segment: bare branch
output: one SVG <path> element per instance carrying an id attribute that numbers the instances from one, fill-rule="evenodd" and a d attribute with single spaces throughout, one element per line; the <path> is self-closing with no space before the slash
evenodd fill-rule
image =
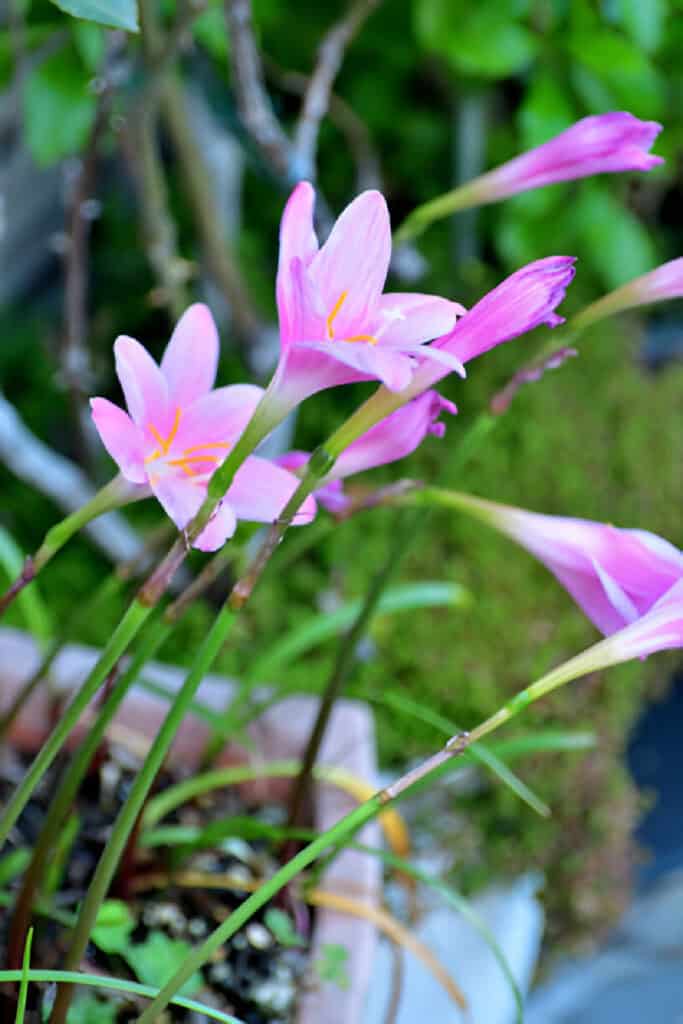
<path id="1" fill-rule="evenodd" d="M 358 192 L 368 189 L 381 187 L 381 172 L 378 158 L 373 147 L 369 130 L 363 121 L 345 100 L 332 91 L 329 97 L 329 116 L 331 121 L 344 137 L 356 165 L 356 188 Z M 264 66 L 268 77 L 283 91 L 302 96 L 306 93 L 309 83 L 309 77 L 300 72 L 283 68 L 270 58 L 264 55 Z"/>
<path id="2" fill-rule="evenodd" d="M 193 211 L 203 250 L 210 271 L 229 304 L 236 331 L 246 354 L 264 328 L 252 303 L 247 286 L 228 245 L 214 201 L 212 183 L 200 149 L 197 144 L 189 117 L 186 98 L 179 80 L 174 76 L 166 82 L 161 98 L 162 114 L 178 159 L 186 194 Z"/>
<path id="3" fill-rule="evenodd" d="M 346 49 L 364 22 L 379 4 L 380 0 L 355 0 L 344 17 L 333 26 L 324 38 L 319 48 L 317 63 L 310 78 L 304 97 L 301 113 L 294 133 L 294 148 L 297 163 L 303 177 L 314 177 L 316 152 L 320 125 L 329 108 L 332 86 L 341 66 Z"/>
<path id="4" fill-rule="evenodd" d="M 94 497 L 95 491 L 83 472 L 72 462 L 47 446 L 30 431 L 10 402 L 0 394 L 0 460 L 19 478 L 53 500 L 65 511 L 73 512 Z M 118 513 L 109 513 L 85 526 L 85 531 L 102 551 L 115 562 L 139 557 L 143 549 L 142 542 L 134 531 Z"/>
<path id="5" fill-rule="evenodd" d="M 268 164 L 278 175 L 287 179 L 291 178 L 291 144 L 274 113 L 264 82 L 263 68 L 253 33 L 251 0 L 226 0 L 226 13 L 231 39 L 231 53 L 233 78 L 238 107 L 244 126 Z"/>

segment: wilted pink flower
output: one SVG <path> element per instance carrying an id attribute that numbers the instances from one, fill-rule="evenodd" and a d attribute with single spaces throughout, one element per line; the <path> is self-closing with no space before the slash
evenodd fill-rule
<path id="1" fill-rule="evenodd" d="M 319 502 L 335 515 L 346 510 L 350 503 L 343 490 L 341 483 L 343 479 L 371 469 L 406 457 L 416 450 L 425 438 L 430 434 L 440 438 L 444 436 L 447 426 L 438 420 L 443 413 L 457 414 L 456 406 L 434 391 L 428 391 L 409 402 L 378 423 L 355 441 L 340 455 L 320 489 L 316 490 L 315 495 Z M 279 457 L 278 464 L 296 472 L 308 462 L 309 456 L 307 452 L 293 451 Z"/>
<path id="2" fill-rule="evenodd" d="M 653 270 L 630 281 L 592 303 L 573 318 L 572 327 L 583 328 L 604 318 L 630 309 L 683 296 L 683 258 L 678 258 L 661 265 Z"/>
<path id="3" fill-rule="evenodd" d="M 363 192 L 341 213 L 324 245 L 320 248 L 313 227 L 314 189 L 304 181 L 293 190 L 282 216 L 277 291 L 282 354 L 270 392 L 271 399 L 287 410 L 319 390 L 353 381 L 379 379 L 392 391 L 402 391 L 410 383 L 418 358 L 437 360 L 451 370 L 463 372 L 459 360 L 446 351 L 433 351 L 426 343 L 450 331 L 463 307 L 446 299 L 424 294 L 382 293 L 391 255 L 391 231 L 385 199 L 378 191 Z"/>
<path id="4" fill-rule="evenodd" d="M 676 584 L 683 580 L 683 553 L 662 538 L 643 530 L 625 529 L 581 519 L 543 515 L 459 494 L 457 502 L 515 540 L 538 558 L 558 579 L 591 620 L 604 634 L 609 635 L 641 618 Z"/>
<path id="5" fill-rule="evenodd" d="M 249 385 L 238 385 L 211 390 L 216 376 L 219 344 L 215 325 L 207 307 L 199 304 L 191 306 L 178 322 L 159 366 L 136 340 L 121 335 L 115 342 L 116 369 L 130 415 L 103 397 L 91 399 L 92 415 L 101 440 L 127 480 L 149 487 L 177 526 L 182 530 L 195 515 L 206 496 L 207 482 L 236 442 L 262 396 L 262 389 Z M 243 462 L 226 496 L 195 543 L 201 550 L 217 550 L 234 532 L 238 518 L 264 522 L 275 520 L 299 482 L 290 472 L 254 455 Z M 315 512 L 315 502 L 308 500 L 295 518 L 297 523 L 309 522 Z"/>
<path id="6" fill-rule="evenodd" d="M 626 112 L 611 112 L 583 118 L 547 142 L 501 165 L 464 186 L 462 191 L 475 192 L 477 204 L 493 202 L 512 195 L 554 183 L 606 173 L 636 170 L 647 171 L 663 162 L 662 158 L 648 153 L 662 126 L 652 121 L 645 122 Z"/>

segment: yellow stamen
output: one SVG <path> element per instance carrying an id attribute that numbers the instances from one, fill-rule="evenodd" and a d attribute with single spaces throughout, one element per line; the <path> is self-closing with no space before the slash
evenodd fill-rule
<path id="1" fill-rule="evenodd" d="M 176 466 L 185 467 L 190 465 L 195 462 L 207 461 L 209 462 L 216 463 L 220 461 L 219 456 L 205 455 L 195 455 L 188 458 L 185 457 L 168 461 L 168 466 Z"/>
<path id="2" fill-rule="evenodd" d="M 326 320 L 326 327 L 328 340 L 334 340 L 334 335 L 333 324 L 335 319 L 340 311 L 348 295 L 348 290 L 341 293 L 332 310 Z"/>
<path id="3" fill-rule="evenodd" d="M 163 438 L 162 436 L 153 424 L 148 424 L 147 428 L 159 445 L 161 450 L 158 454 L 155 452 L 144 461 L 153 461 L 153 459 L 167 454 L 177 433 L 181 417 L 181 408 L 177 407 L 175 411 L 174 421 L 169 434 L 167 438 Z"/>
<path id="4" fill-rule="evenodd" d="M 144 458 L 144 463 L 152 462 L 161 457 L 161 451 L 156 448 L 152 454 Z"/>
<path id="5" fill-rule="evenodd" d="M 376 345 L 379 339 L 374 336 L 362 334 L 342 339 L 341 340 L 351 343 L 360 342 L 364 342 L 368 343 L 372 345 Z"/>
<path id="6" fill-rule="evenodd" d="M 232 446 L 226 442 L 211 442 L 192 446 L 183 450 L 183 455 L 189 455 L 194 452 L 200 451 L 207 448 L 221 448 L 228 449 Z"/>

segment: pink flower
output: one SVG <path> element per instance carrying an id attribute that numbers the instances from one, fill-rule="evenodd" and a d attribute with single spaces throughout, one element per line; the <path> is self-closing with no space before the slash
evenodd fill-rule
<path id="1" fill-rule="evenodd" d="M 425 438 L 430 434 L 440 438 L 444 436 L 447 426 L 438 420 L 444 411 L 454 416 L 457 412 L 456 406 L 434 391 L 428 391 L 403 406 L 379 422 L 345 449 L 336 461 L 331 471 L 315 494 L 319 502 L 333 514 L 343 513 L 350 503 L 343 490 L 342 479 L 406 457 L 416 450 Z M 299 471 L 309 460 L 308 452 L 292 451 L 278 458 L 278 464 L 295 472 Z"/>
<path id="2" fill-rule="evenodd" d="M 575 273 L 574 257 L 552 256 L 531 263 L 513 273 L 488 293 L 458 321 L 453 329 L 430 346 L 432 354 L 437 350 L 456 358 L 464 364 L 496 346 L 544 324 L 552 328 L 565 321 L 553 311 L 562 301 Z M 414 376 L 409 389 L 410 394 L 417 393 L 434 384 L 450 371 L 444 366 L 424 361 Z"/>
<path id="3" fill-rule="evenodd" d="M 313 227 L 314 189 L 304 181 L 293 190 L 282 216 L 277 291 L 282 353 L 270 393 L 281 407 L 287 410 L 319 390 L 353 381 L 379 379 L 392 391 L 403 391 L 409 384 L 419 359 L 436 359 L 450 370 L 463 371 L 458 359 L 446 352 L 434 352 L 426 343 L 450 331 L 463 307 L 456 303 L 431 295 L 383 292 L 391 254 L 391 235 L 388 211 L 383 196 L 374 190 L 362 193 L 341 213 L 324 245 L 320 248 Z"/>
<path id="4" fill-rule="evenodd" d="M 609 635 L 645 616 L 673 586 L 683 581 L 683 553 L 662 538 L 643 530 L 618 528 L 582 519 L 548 516 L 461 495 L 457 502 L 515 540 L 533 554 L 552 572 L 601 632 Z"/>
<path id="5" fill-rule="evenodd" d="M 653 653 L 663 650 L 683 647 L 683 580 L 679 580 L 659 598 L 646 614 L 627 627 L 614 634 L 604 643 L 606 647 L 612 648 L 612 663 L 621 662 L 635 658 L 644 658 Z"/>
<path id="6" fill-rule="evenodd" d="M 235 444 L 261 398 L 262 389 L 249 385 L 238 385 L 212 390 L 217 368 L 219 343 L 215 326 L 207 306 L 198 304 L 191 306 L 179 320 L 163 356 L 160 368 L 138 341 L 121 335 L 114 344 L 117 372 L 130 415 L 103 397 L 91 399 L 92 415 L 101 440 L 127 480 L 148 486 L 180 530 L 186 527 L 205 499 L 208 480 Z M 242 464 L 227 494 L 195 544 L 204 551 L 217 550 L 233 534 L 238 518 L 264 522 L 275 520 L 298 484 L 297 477 L 264 459 L 252 456 Z M 295 519 L 299 523 L 311 521 L 316 509 L 311 499 L 304 504 Z"/>
<path id="7" fill-rule="evenodd" d="M 476 192 L 478 204 L 493 202 L 512 195 L 554 183 L 606 173 L 630 171 L 647 171 L 664 162 L 661 158 L 648 153 L 662 127 L 659 123 L 642 121 L 627 112 L 611 112 L 583 118 L 547 142 L 507 162 L 464 186 L 465 190 Z"/>

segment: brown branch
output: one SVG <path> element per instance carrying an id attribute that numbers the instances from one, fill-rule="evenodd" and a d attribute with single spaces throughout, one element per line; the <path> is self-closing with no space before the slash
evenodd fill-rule
<path id="1" fill-rule="evenodd" d="M 185 96 L 180 82 L 176 76 L 167 79 L 161 98 L 162 115 L 177 156 L 186 194 L 193 212 L 208 268 L 228 302 L 237 334 L 244 348 L 251 347 L 264 328 L 253 306 L 247 285 L 228 246 L 215 205 L 210 177 L 192 129 Z"/>
<path id="2" fill-rule="evenodd" d="M 231 49 L 232 73 L 238 109 L 245 128 L 269 166 L 280 176 L 290 179 L 291 173 L 291 143 L 274 113 L 264 82 L 263 68 L 253 32 L 251 0 L 226 0 L 225 10 L 231 39 Z"/>
<path id="3" fill-rule="evenodd" d="M 294 149 L 297 163 L 303 177 L 314 177 L 315 161 L 320 125 L 329 108 L 332 86 L 341 66 L 346 49 L 366 19 L 378 5 L 381 0 L 355 0 L 344 17 L 333 26 L 324 38 L 318 50 L 317 63 L 310 77 L 303 101 L 301 113 L 294 134 Z"/>

